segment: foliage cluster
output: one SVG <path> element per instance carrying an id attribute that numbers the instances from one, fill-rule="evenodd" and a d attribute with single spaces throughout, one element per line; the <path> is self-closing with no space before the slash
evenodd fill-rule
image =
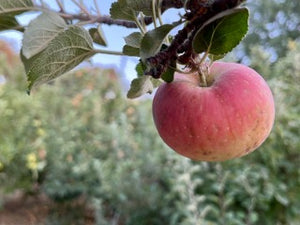
<path id="1" fill-rule="evenodd" d="M 106 54 L 133 56 L 139 58 L 139 62 L 137 66 L 137 77 L 132 82 L 127 96 L 132 99 L 147 93 L 151 93 L 156 86 L 159 78 L 167 82 L 173 81 L 175 71 L 182 71 L 183 68 L 196 71 L 200 64 L 209 59 L 221 58 L 239 44 L 244 37 L 248 30 L 249 11 L 241 4 L 246 0 L 230 0 L 209 1 L 179 0 L 175 1 L 165 0 L 145 0 L 141 2 L 133 0 L 118 0 L 111 4 L 109 16 L 102 16 L 98 2 L 93 0 L 93 10 L 85 2 L 72 0 L 65 4 L 61 0 L 56 0 L 56 5 L 60 10 L 48 6 L 41 1 L 40 4 L 31 0 L 1 0 L 0 5 L 0 31 L 13 30 L 23 32 L 22 48 L 20 54 L 26 72 L 29 94 L 33 87 L 52 80 L 71 70 L 83 61 L 99 53 Z M 124 38 L 125 44 L 120 52 L 111 51 L 101 48 L 107 45 L 101 26 L 102 23 L 120 25 L 129 28 L 139 28 Z M 180 9 L 184 14 L 172 20 L 175 20 L 165 25 L 161 15 L 170 8 Z M 34 11 L 41 12 L 38 16 L 25 25 L 19 24 L 16 18 L 24 13 Z M 80 10 L 77 14 L 71 13 L 66 5 L 71 2 Z M 174 36 L 171 30 L 176 31 Z"/>
<path id="2" fill-rule="evenodd" d="M 0 86 L 0 172 L 1 193 L 8 192 L 21 188 L 29 193 L 41 191 L 57 202 L 63 204 L 83 196 L 88 204 L 94 207 L 97 224 L 102 225 L 115 224 L 138 225 L 182 224 L 186 225 L 205 224 L 271 224 L 294 225 L 299 224 L 300 196 L 300 159 L 299 155 L 300 143 L 300 113 L 298 85 L 300 81 L 299 53 L 300 45 L 295 42 L 290 42 L 290 52 L 275 65 L 271 66 L 268 54 L 258 47 L 252 49 L 253 58 L 252 65 L 255 69 L 265 74 L 275 95 L 277 118 L 272 134 L 260 149 L 246 157 L 222 163 L 194 162 L 179 156 L 165 146 L 159 138 L 153 126 L 150 100 L 139 101 L 125 100 L 120 88 L 119 79 L 112 70 L 86 69 L 68 74 L 66 79 L 58 79 L 55 84 L 45 85 L 30 97 L 26 95 L 22 70 L 11 66 L 1 59 L 0 74 L 5 74 L 6 82 Z M 56 218 L 58 224 L 81 224 L 74 214 L 69 210 L 70 215 L 63 218 Z"/>

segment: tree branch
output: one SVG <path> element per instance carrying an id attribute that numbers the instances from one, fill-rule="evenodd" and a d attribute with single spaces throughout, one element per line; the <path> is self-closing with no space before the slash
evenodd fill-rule
<path id="1" fill-rule="evenodd" d="M 90 13 L 81 5 L 75 0 L 71 1 L 78 6 L 84 13 L 74 14 L 66 12 L 60 0 L 56 0 L 57 3 L 60 8 L 60 10 L 59 15 L 63 18 L 69 20 L 76 20 L 93 23 L 100 23 L 110 25 L 116 25 L 123 26 L 127 28 L 137 28 L 137 24 L 133 21 L 122 20 L 116 19 L 112 19 L 110 16 L 106 15 L 94 15 Z M 184 0 L 162 0 L 161 6 L 162 8 L 162 12 L 166 11 L 167 9 L 174 8 L 182 8 L 184 5 Z M 52 10 L 43 6 L 35 6 L 33 9 L 38 11 L 49 10 L 54 11 Z M 144 20 L 145 20 L 145 24 L 148 25 L 152 23 L 153 21 L 152 17 L 145 17 Z"/>
<path id="2" fill-rule="evenodd" d="M 137 25 L 132 21 L 123 20 L 113 19 L 109 16 L 88 15 L 86 14 L 73 14 L 63 13 L 59 13 L 60 16 L 65 19 L 70 20 L 78 20 L 87 22 L 90 21 L 90 23 L 100 23 L 110 25 L 116 25 L 123 26 L 127 28 L 137 28 Z M 152 20 L 150 17 L 148 18 L 147 16 L 147 22 L 151 24 Z M 150 19 L 151 19 L 151 21 L 150 23 Z"/>
<path id="3" fill-rule="evenodd" d="M 184 2 L 186 1 L 182 0 L 163 0 L 161 4 L 161 6 L 162 12 L 163 12 L 168 9 L 173 8 L 177 8 L 177 9 L 185 7 L 184 6 Z"/>
<path id="4" fill-rule="evenodd" d="M 175 36 L 169 47 L 162 51 L 161 51 L 154 56 L 147 59 L 147 63 L 149 68 L 145 73 L 155 78 L 159 78 L 167 69 L 173 61 L 177 60 L 180 62 L 184 61 L 187 62 L 195 55 L 192 49 L 192 41 L 197 32 L 202 25 L 211 18 L 219 13 L 228 9 L 234 8 L 240 5 L 240 4 L 246 0 L 215 0 L 209 3 L 209 1 L 189 0 L 187 6 L 188 11 L 184 17 L 189 21 L 184 28 L 180 30 Z M 178 58 L 178 54 L 183 53 L 182 57 Z"/>

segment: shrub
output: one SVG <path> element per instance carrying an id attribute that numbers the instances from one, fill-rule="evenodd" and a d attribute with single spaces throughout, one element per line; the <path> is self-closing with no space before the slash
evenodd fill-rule
<path id="1" fill-rule="evenodd" d="M 273 131 L 268 139 L 258 151 L 243 158 L 221 163 L 194 162 L 179 156 L 163 144 L 154 128 L 151 113 L 151 100 L 131 101 L 125 100 L 121 91 L 119 80 L 112 70 L 90 69 L 79 70 L 47 86 L 43 86 L 29 97 L 24 92 L 25 88 L 20 85 L 21 73 L 17 71 L 13 80 L 11 72 L 6 74 L 7 82 L 0 87 L 0 151 L 0 179 L 2 191 L 11 191 L 21 188 L 28 192 L 33 192 L 38 188 L 64 207 L 64 219 L 70 220 L 74 219 L 73 224 L 81 224 L 78 214 L 72 216 L 72 210 L 65 210 L 65 205 L 75 199 L 84 198 L 87 204 L 93 206 L 98 225 L 113 224 L 140 225 L 181 224 L 185 225 L 206 224 L 290 224 L 299 224 L 300 175 L 299 138 L 300 116 L 298 83 L 299 85 L 299 46 L 273 66 L 269 64 L 269 69 L 260 66 L 265 72 L 275 96 L 277 116 Z M 50 219 L 55 217 L 59 224 L 69 222 L 60 222 L 55 213 Z"/>

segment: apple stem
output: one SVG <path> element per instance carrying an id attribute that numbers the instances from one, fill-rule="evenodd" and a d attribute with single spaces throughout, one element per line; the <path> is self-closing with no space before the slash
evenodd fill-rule
<path id="1" fill-rule="evenodd" d="M 198 71 L 200 83 L 200 86 L 205 87 L 207 87 L 208 86 L 205 72 L 203 70 L 201 67 L 201 66 L 200 64 Z"/>
<path id="2" fill-rule="evenodd" d="M 209 53 L 209 48 L 200 59 L 200 60 L 197 67 L 198 73 L 199 74 L 200 86 L 205 87 L 207 87 L 208 86 L 207 77 L 208 72 L 207 71 L 208 69 L 206 64 L 205 61 L 208 57 Z"/>

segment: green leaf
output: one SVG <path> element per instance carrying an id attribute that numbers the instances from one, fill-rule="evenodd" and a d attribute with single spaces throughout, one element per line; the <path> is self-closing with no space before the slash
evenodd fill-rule
<path id="1" fill-rule="evenodd" d="M 141 49 L 137 48 L 127 45 L 125 45 L 124 44 L 123 49 L 122 51 L 124 55 L 131 56 L 139 56 L 140 50 Z"/>
<path id="2" fill-rule="evenodd" d="M 130 46 L 132 47 L 139 48 L 140 48 L 141 42 L 143 37 L 141 33 L 139 32 L 134 32 L 124 38 L 125 39 L 125 43 Z"/>
<path id="3" fill-rule="evenodd" d="M 137 78 L 132 81 L 131 84 L 130 88 L 127 94 L 127 97 L 132 99 L 135 98 L 142 96 L 144 94 L 149 93 L 151 94 L 153 90 L 153 83 L 152 85 L 151 77 L 146 75 Z"/>
<path id="4" fill-rule="evenodd" d="M 23 28 L 20 26 L 15 17 L 15 16 L 24 12 L 27 11 L 31 10 L 33 6 L 33 4 L 31 0 L 0 0 L 0 31 L 14 29 L 23 32 Z"/>
<path id="5" fill-rule="evenodd" d="M 16 30 L 23 31 L 23 28 L 19 24 L 13 15 L 7 15 L 3 16 L 4 15 L 0 16 L 0 31 L 7 30 L 15 29 Z"/>
<path id="6" fill-rule="evenodd" d="M 144 73 L 146 69 L 146 65 L 141 61 L 136 65 L 135 71 L 136 70 L 138 77 L 143 76 L 144 76 Z"/>
<path id="7" fill-rule="evenodd" d="M 170 66 L 166 69 L 168 70 L 162 74 L 161 77 L 165 82 L 169 83 L 173 81 L 174 79 L 174 75 L 176 67 L 176 61 L 172 62 Z"/>
<path id="8" fill-rule="evenodd" d="M 136 17 L 136 13 L 132 7 L 129 7 L 128 3 L 127 5 L 127 0 L 118 0 L 118 2 L 116 2 L 112 3 L 110 10 L 110 14 L 112 19 L 120 19 L 134 21 Z"/>
<path id="9" fill-rule="evenodd" d="M 208 57 L 213 61 L 214 61 L 224 58 L 226 54 L 217 55 L 211 54 L 209 54 Z"/>
<path id="10" fill-rule="evenodd" d="M 152 9 L 151 4 L 152 6 L 152 0 L 142 0 L 144 1 L 138 0 L 118 0 L 118 2 L 114 2 L 111 6 L 110 10 L 110 14 L 113 19 L 122 19 L 127 20 L 134 21 L 138 13 L 141 12 L 148 16 L 152 15 Z"/>
<path id="11" fill-rule="evenodd" d="M 132 56 L 139 56 L 140 52 L 140 48 L 142 37 L 141 33 L 137 32 L 134 32 L 124 38 L 126 43 L 126 44 L 123 48 L 123 52 L 125 55 Z"/>
<path id="12" fill-rule="evenodd" d="M 29 93 L 33 86 L 36 86 L 54 79 L 68 71 L 72 69 L 79 64 L 84 60 L 90 57 L 95 53 L 93 50 L 93 43 L 91 38 L 88 32 L 83 28 L 75 25 L 71 25 L 59 33 L 48 45 L 43 51 L 28 59 L 23 55 L 23 49 L 21 55 L 22 60 L 24 64 L 27 76 L 28 82 L 28 91 Z"/>
<path id="13" fill-rule="evenodd" d="M 148 16 L 152 16 L 152 0 L 127 0 L 127 2 L 128 6 L 132 8 L 137 12 L 141 12 L 145 15 Z"/>
<path id="14" fill-rule="evenodd" d="M 160 86 L 162 83 L 163 85 L 163 81 L 160 79 L 156 79 L 151 77 L 151 81 L 154 88 L 156 88 Z"/>
<path id="15" fill-rule="evenodd" d="M 167 71 L 162 74 L 161 77 L 165 82 L 169 83 L 173 81 L 174 80 L 174 76 L 175 70 L 169 67 L 168 67 Z"/>
<path id="16" fill-rule="evenodd" d="M 89 33 L 91 36 L 94 42 L 98 44 L 103 46 L 107 46 L 107 44 L 104 34 L 100 25 L 96 28 L 93 28 L 89 29 Z"/>
<path id="17" fill-rule="evenodd" d="M 289 203 L 289 201 L 287 197 L 279 193 L 275 193 L 275 199 L 280 203 L 285 206 L 287 206 Z"/>
<path id="18" fill-rule="evenodd" d="M 52 40 L 56 38 L 60 33 L 62 31 L 68 26 L 63 19 L 55 13 L 51 12 L 47 12 L 42 14 L 35 19 L 31 21 L 29 25 L 26 29 L 24 33 L 22 51 L 23 55 L 27 58 L 29 58 L 35 55 L 45 49 Z"/>
<path id="19" fill-rule="evenodd" d="M 7 15 L 17 15 L 23 13 L 23 12 L 31 10 L 33 6 L 33 2 L 30 0 L 1 0 L 0 3 L 0 16 Z"/>
<path id="20" fill-rule="evenodd" d="M 159 52 L 164 40 L 168 34 L 174 27 L 175 26 L 170 24 L 166 24 L 161 26 L 146 33 L 143 38 L 141 42 L 140 56 L 142 60 L 144 60 L 150 57 L 155 55 L 158 51 Z"/>
<path id="21" fill-rule="evenodd" d="M 210 54 L 219 55 L 225 54 L 229 52 L 240 43 L 240 42 L 246 34 L 248 30 L 248 20 L 249 14 L 248 9 L 244 8 L 236 8 L 234 9 L 227 10 L 219 14 L 212 18 L 203 25 L 198 31 L 193 41 L 193 47 L 196 52 L 199 53 L 208 51 Z"/>

